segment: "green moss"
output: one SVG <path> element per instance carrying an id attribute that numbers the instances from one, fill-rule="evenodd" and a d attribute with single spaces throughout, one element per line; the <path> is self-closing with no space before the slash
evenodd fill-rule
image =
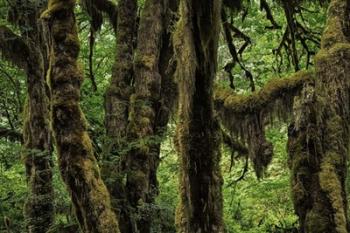
<path id="1" fill-rule="evenodd" d="M 141 65 L 147 67 L 149 69 L 153 69 L 154 66 L 156 66 L 157 59 L 156 54 L 140 54 L 140 52 L 137 52 L 135 55 L 135 57 L 134 62 L 135 60 L 135 65 Z"/>
<path id="2" fill-rule="evenodd" d="M 321 49 L 317 54 L 315 57 L 315 60 L 316 64 L 319 68 L 320 69 L 325 68 L 327 67 L 327 63 L 331 62 L 335 62 L 343 58 L 345 54 L 350 54 L 350 44 L 346 43 L 336 43 L 328 49 Z"/>
<path id="3" fill-rule="evenodd" d="M 236 95 L 229 91 L 223 88 L 216 87 L 215 92 L 215 101 L 220 101 L 224 103 L 225 108 L 229 109 L 233 113 L 242 115 L 259 112 L 262 110 L 269 110 L 265 108 L 271 107 L 271 103 L 275 103 L 278 99 L 287 98 L 291 99 L 295 96 L 302 87 L 304 83 L 313 79 L 313 72 L 309 71 L 301 71 L 288 78 L 282 79 L 274 79 L 269 82 L 259 91 L 248 96 Z"/>
<path id="4" fill-rule="evenodd" d="M 214 95 L 216 109 L 224 126 L 232 133 L 237 136 L 240 136 L 242 140 L 248 144 L 249 152 L 249 156 L 253 163 L 255 171 L 258 177 L 261 177 L 267 167 L 272 159 L 273 151 L 273 147 L 266 139 L 264 129 L 267 123 L 273 123 L 275 119 L 286 121 L 292 115 L 293 109 L 294 98 L 306 84 L 314 80 L 314 71 L 301 71 L 288 78 L 282 79 L 275 79 L 266 84 L 260 91 L 247 96 L 234 94 L 232 90 L 228 90 L 224 88 L 216 87 Z"/>
<path id="5" fill-rule="evenodd" d="M 348 42 L 343 30 L 344 24 L 344 23 L 343 19 L 346 18 L 347 2 L 348 1 L 340 0 L 333 0 L 330 4 L 328 11 L 328 18 L 325 31 L 324 32 L 322 36 L 321 47 L 324 48 L 328 48 L 332 46 L 337 43 L 343 43 Z"/>
<path id="6" fill-rule="evenodd" d="M 64 1 L 60 0 L 51 0 L 49 1 L 48 2 L 48 8 L 41 14 L 41 18 L 44 19 L 49 19 L 52 15 L 61 10 L 74 8 L 76 1 L 74 0 L 68 0 Z"/>
<path id="7" fill-rule="evenodd" d="M 136 117 L 136 113 L 135 111 L 136 101 L 136 94 L 132 94 L 130 97 L 130 105 L 131 107 L 129 109 L 128 121 L 130 122 L 129 125 L 129 127 L 134 127 L 132 128 L 136 127 L 135 123 L 137 115 Z"/>
<path id="8" fill-rule="evenodd" d="M 347 221 L 346 214 L 344 210 L 344 202 L 342 194 L 342 185 L 337 174 L 337 171 L 334 165 L 334 159 L 338 160 L 339 155 L 335 154 L 326 154 L 324 159 L 321 164 L 321 170 L 319 174 L 319 180 L 322 190 L 326 192 L 328 197 L 330 200 L 332 207 L 334 211 L 333 215 L 336 226 L 337 233 L 347 233 Z"/>
<path id="9" fill-rule="evenodd" d="M 329 226 L 329 220 L 322 214 L 322 210 L 317 208 L 318 207 L 315 207 L 309 211 L 306 215 L 305 220 L 306 224 L 305 228 L 305 232 L 312 233 L 324 233 L 328 232 Z"/>

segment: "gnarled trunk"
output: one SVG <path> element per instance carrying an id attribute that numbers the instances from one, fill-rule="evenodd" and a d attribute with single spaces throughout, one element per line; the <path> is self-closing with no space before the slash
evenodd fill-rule
<path id="1" fill-rule="evenodd" d="M 178 232 L 185 233 L 199 232 L 204 233 L 215 233 L 224 232 L 222 216 L 222 178 L 219 165 L 220 159 L 220 136 L 218 123 L 214 116 L 213 103 L 213 82 L 215 77 L 217 65 L 216 64 L 220 24 L 221 0 L 180 0 L 180 7 L 181 16 L 176 33 L 174 42 L 177 58 L 177 68 L 176 75 L 178 83 L 179 97 L 179 121 L 177 131 L 177 145 L 180 158 L 180 190 L 181 200 L 177 210 L 176 220 Z"/>
<path id="2" fill-rule="evenodd" d="M 59 165 L 62 177 L 66 184 L 75 208 L 77 219 L 83 232 L 90 233 L 114 233 L 119 232 L 118 225 L 115 214 L 111 211 L 110 196 L 101 178 L 99 168 L 93 153 L 91 142 L 88 134 L 86 121 L 79 105 L 80 95 L 80 88 L 83 78 L 78 66 L 77 60 L 79 52 L 79 43 L 77 30 L 74 13 L 75 0 L 50 0 L 48 8 L 42 15 L 45 25 L 47 42 L 49 47 L 49 60 L 50 64 L 48 77 L 49 79 L 52 97 L 52 126 L 58 154 Z"/>
<path id="3" fill-rule="evenodd" d="M 316 73 L 315 84 L 306 86 L 296 106 L 294 123 L 290 126 L 288 147 L 292 174 L 292 190 L 294 206 L 300 221 L 300 231 L 304 233 L 345 233 L 349 231 L 347 212 L 347 203 L 345 187 L 347 157 L 349 152 L 349 125 L 350 111 L 349 107 L 350 99 L 350 46 L 349 41 L 350 29 L 349 25 L 350 7 L 350 2 L 343 0 L 333 0 L 330 5 L 328 16 L 327 26 L 322 38 L 322 47 L 316 58 Z"/>

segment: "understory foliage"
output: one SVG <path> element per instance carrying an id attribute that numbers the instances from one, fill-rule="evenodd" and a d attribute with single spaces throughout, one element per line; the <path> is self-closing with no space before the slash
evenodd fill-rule
<path id="1" fill-rule="evenodd" d="M 93 232 L 154 233 L 196 232 L 303 233 L 349 233 L 347 161 L 348 150 L 350 33 L 349 24 L 350 6 L 347 0 L 295 0 L 291 1 L 267 0 L 251 1 L 239 0 L 183 0 L 179 1 L 131 0 L 49 0 L 0 1 L 0 232 L 46 232 L 50 233 Z"/>

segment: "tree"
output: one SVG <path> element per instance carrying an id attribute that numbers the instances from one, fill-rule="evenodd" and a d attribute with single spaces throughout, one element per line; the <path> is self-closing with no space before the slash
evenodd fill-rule
<path id="1" fill-rule="evenodd" d="M 172 175 L 178 168 L 180 188 L 180 202 L 176 211 L 176 226 L 179 232 L 224 232 L 223 207 L 221 167 L 238 172 L 234 159 L 245 158 L 243 174 L 237 179 L 227 176 L 229 183 L 223 187 L 226 195 L 230 185 L 237 189 L 238 181 L 259 186 L 266 182 L 253 181 L 250 173 L 246 176 L 250 159 L 258 180 L 276 171 L 276 166 L 267 169 L 273 158 L 275 148 L 278 160 L 285 155 L 281 150 L 283 139 L 275 140 L 266 126 L 276 122 L 288 124 L 288 146 L 292 199 L 300 225 L 293 223 L 297 217 L 290 213 L 279 222 L 264 217 L 260 207 L 255 218 L 241 202 L 242 195 L 230 195 L 238 203 L 228 224 L 265 231 L 297 231 L 310 233 L 327 232 L 342 233 L 349 232 L 346 189 L 347 161 L 349 142 L 349 51 L 349 0 L 331 0 L 326 27 L 321 40 L 315 26 L 319 26 L 318 17 L 311 19 L 308 14 L 328 1 L 274 1 L 264 0 L 252 2 L 244 1 L 216 0 L 181 0 L 179 20 L 174 32 L 178 4 L 176 0 L 156 1 L 119 0 L 118 6 L 111 0 L 83 0 L 80 8 L 76 8 L 76 0 L 50 0 L 47 11 L 41 12 L 47 5 L 32 5 L 40 1 L 18 1 L 10 4 L 9 22 L 19 28 L 0 26 L 0 49 L 4 58 L 24 70 L 27 76 L 28 96 L 25 112 L 23 133 L 18 132 L 18 123 L 12 126 L 7 99 L 1 100 L 0 123 L 0 165 L 9 170 L 4 154 L 12 151 L 6 143 L 23 140 L 27 175 L 31 193 L 25 209 L 29 232 L 62 231 L 65 220 L 57 213 L 59 223 L 51 228 L 54 214 L 52 198 L 51 147 L 50 119 L 58 155 L 59 168 L 74 206 L 78 222 L 83 232 L 101 232 L 146 233 L 162 231 L 155 225 L 165 219 L 163 209 L 169 202 L 174 207 L 175 194 L 169 194 L 164 206 L 164 194 L 156 201 L 159 191 L 157 176 L 159 162 L 168 156 L 161 153 L 161 146 L 174 103 L 178 104 L 177 127 L 175 140 L 180 166 L 172 166 Z M 246 48 L 256 41 L 250 35 L 268 31 L 262 50 L 273 50 L 277 63 L 271 65 L 278 72 L 283 68 L 292 69 L 296 72 L 286 78 L 273 79 L 262 86 L 268 78 L 264 70 L 259 68 L 245 56 Z M 94 93 L 89 89 L 83 89 L 83 106 L 99 108 L 101 112 L 91 111 L 86 113 L 99 117 L 89 129 L 92 133 L 93 144 L 98 150 L 94 152 L 85 118 L 80 107 L 82 76 L 78 63 L 80 49 L 74 11 L 78 11 L 80 30 L 91 37 L 82 40 L 83 54 L 89 61 L 88 75 L 91 79 Z M 100 59 L 94 55 L 93 44 L 106 48 L 97 43 L 113 36 L 117 38 L 116 57 L 104 64 L 103 58 L 96 66 L 96 72 L 101 64 L 107 66 L 94 77 L 93 62 Z M 0 72 L 14 84 L 8 85 L 1 81 L 0 95 L 19 96 L 12 88 L 18 86 L 1 66 Z M 96 100 L 103 95 L 97 88 L 108 85 L 105 97 L 105 126 L 101 117 L 103 106 Z M 114 63 L 110 84 L 101 80 L 110 63 Z M 232 152 L 221 161 L 221 142 L 228 144 Z M 1 186 L 0 201 L 7 201 L 13 195 Z M 4 215 L 4 227 L 0 225 L 0 230 L 11 231 L 11 219 Z M 218 73 L 218 45 L 225 50 L 219 57 L 225 73 Z M 108 17 L 113 29 L 102 27 L 104 15 Z M 273 46 L 270 40 L 280 29 L 284 30 Z M 314 63 L 312 58 L 319 45 L 321 49 L 315 58 L 315 69 L 305 70 Z M 266 16 L 268 25 L 256 21 Z M 222 24 L 224 40 L 220 40 L 220 24 Z M 237 76 L 245 77 L 247 82 L 234 80 Z M 8 177 L 1 175 L 0 180 L 7 182 Z M 228 82 L 222 81 L 223 74 L 228 76 Z M 14 204 L 9 201 L 5 208 L 11 208 Z M 248 16 L 263 10 L 261 15 Z M 284 180 L 279 186 L 287 184 L 285 173 Z M 264 78 L 256 76 L 262 70 Z M 101 175 L 97 163 L 102 163 Z M 242 24 L 247 24 L 249 28 L 241 29 Z M 274 9 L 280 10 L 276 19 Z M 279 169 L 286 165 L 285 159 Z M 94 94 L 94 103 L 89 102 Z M 10 179 L 18 177 L 11 174 Z M 95 36 L 100 29 L 101 35 Z M 107 134 L 102 133 L 104 126 Z M 285 126 L 280 133 L 285 133 Z"/>
<path id="2" fill-rule="evenodd" d="M 158 191 L 158 184 L 156 175 L 159 159 L 161 139 L 164 134 L 168 122 L 176 91 L 172 80 L 173 70 L 170 63 L 172 56 L 172 46 L 170 42 L 170 33 L 168 29 L 172 23 L 172 14 L 177 8 L 177 1 L 145 1 L 145 6 L 141 15 L 139 28 L 135 28 L 137 7 L 136 1 L 125 0 L 120 2 L 118 6 L 119 12 L 116 30 L 117 46 L 116 60 L 112 74 L 112 79 L 106 93 L 106 115 L 105 120 L 108 143 L 106 144 L 104 173 L 110 191 L 117 204 L 113 205 L 118 210 L 122 224 L 122 232 L 151 232 L 152 215 L 151 209 Z M 121 182 L 125 176 L 127 181 L 125 187 Z M 164 56 L 164 60 L 159 60 L 160 56 Z"/>
<path id="3" fill-rule="evenodd" d="M 25 205 L 24 211 L 26 218 L 28 231 L 34 233 L 42 233 L 47 231 L 53 223 L 54 219 L 54 211 L 52 179 L 52 154 L 51 133 L 49 125 L 49 100 L 45 78 L 47 63 L 44 45 L 42 42 L 41 25 L 38 19 L 42 10 L 47 5 L 45 1 L 40 4 L 28 1 L 17 1 L 10 10 L 9 19 L 12 24 L 17 25 L 20 29 L 20 36 L 12 32 L 7 26 L 0 26 L 0 50 L 5 58 L 26 72 L 28 93 L 27 100 L 24 112 L 23 134 L 24 152 L 23 154 L 25 163 L 27 180 L 29 189 L 29 196 Z"/>
<path id="4" fill-rule="evenodd" d="M 46 38 L 46 42 L 48 46 L 49 62 L 50 63 L 48 75 L 52 98 L 52 126 L 58 154 L 59 166 L 63 179 L 66 184 L 72 199 L 75 209 L 76 216 L 82 231 L 92 233 L 114 233 L 119 232 L 118 224 L 116 217 L 111 208 L 110 197 L 108 192 L 101 178 L 100 173 L 87 130 L 87 124 L 79 105 L 80 93 L 80 86 L 83 78 L 78 66 L 77 60 L 79 52 L 79 45 L 78 34 L 74 14 L 75 0 L 50 0 L 48 4 L 48 9 L 42 13 L 41 18 L 45 22 Z"/>
<path id="5" fill-rule="evenodd" d="M 106 135 L 108 139 L 104 146 L 102 174 L 112 197 L 112 203 L 114 208 L 118 214 L 121 232 L 126 233 L 132 231 L 134 223 L 132 219 L 131 212 L 126 194 L 125 186 L 123 182 L 125 171 L 125 149 L 127 145 L 127 130 L 128 118 L 129 100 L 132 93 L 133 65 L 134 42 L 136 33 L 137 1 L 133 0 L 121 0 L 118 5 L 118 17 L 116 29 L 116 38 L 117 42 L 115 62 L 113 68 L 111 81 L 106 91 L 105 98 L 105 121 Z"/>
<path id="6" fill-rule="evenodd" d="M 213 84 L 217 68 L 216 64 L 220 26 L 221 0 L 196 1 L 182 0 L 180 4 L 181 17 L 178 23 L 175 35 L 174 46 L 176 50 L 177 67 L 176 76 L 178 81 L 179 97 L 179 122 L 177 128 L 177 146 L 180 158 L 180 192 L 181 200 L 177 210 L 177 215 L 176 219 L 178 231 L 183 233 L 198 232 L 217 233 L 224 232 L 222 216 L 222 195 L 221 190 L 222 180 L 220 168 L 220 139 L 219 126 L 214 114 L 213 101 Z"/>
<path id="7" fill-rule="evenodd" d="M 289 138 L 288 147 L 290 159 L 290 167 L 292 171 L 292 191 L 295 210 L 300 220 L 300 231 L 313 233 L 330 232 L 338 233 L 349 231 L 347 212 L 347 201 L 345 187 L 345 182 L 347 171 L 346 167 L 349 144 L 349 128 L 348 124 L 349 114 L 347 107 L 349 100 L 349 57 L 350 53 L 349 40 L 350 28 L 348 22 L 350 1 L 332 0 L 329 7 L 327 25 L 322 38 L 321 49 L 316 57 L 316 69 L 314 82 L 306 86 L 295 107 L 294 120 L 289 129 Z"/>
<path id="8" fill-rule="evenodd" d="M 252 134 L 258 134 L 264 137 L 263 131 L 255 132 L 261 130 L 277 112 L 277 116 L 288 121 L 288 115 L 294 113 L 294 121 L 289 128 L 289 139 L 288 146 L 290 165 L 292 172 L 292 191 L 295 210 L 299 218 L 301 232 L 349 232 L 349 227 L 347 221 L 347 204 L 345 186 L 347 153 L 348 155 L 348 126 L 347 122 L 349 114 L 346 106 L 349 100 L 348 91 L 348 75 L 349 31 L 348 19 L 349 15 L 348 1 L 339 1 L 335 0 L 330 3 L 326 28 L 323 34 L 320 52 L 316 55 L 316 72 L 299 72 L 292 78 L 274 81 L 267 85 L 257 93 L 247 97 L 245 96 L 232 95 L 226 91 L 217 90 L 216 99 L 216 105 L 224 125 L 233 132 L 244 135 L 249 145 L 250 152 L 258 177 L 261 173 L 259 167 L 265 167 L 271 159 L 266 160 L 263 153 L 254 153 L 254 144 L 257 140 L 252 140 Z M 284 103 L 282 112 L 279 106 L 280 102 Z M 301 95 L 297 97 L 294 102 L 293 98 L 301 91 Z"/>

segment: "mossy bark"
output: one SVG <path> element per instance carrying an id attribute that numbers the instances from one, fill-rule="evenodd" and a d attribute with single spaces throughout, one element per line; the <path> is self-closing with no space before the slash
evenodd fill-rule
<path id="1" fill-rule="evenodd" d="M 125 175 L 125 161 L 127 150 L 127 131 L 129 107 L 129 100 L 132 93 L 134 47 L 136 34 L 137 0 L 121 0 L 118 5 L 118 17 L 116 30 L 116 38 L 117 44 L 115 61 L 112 73 L 112 78 L 109 86 L 106 92 L 105 99 L 105 124 L 107 140 L 104 146 L 103 158 L 102 175 L 105 182 L 111 195 L 113 208 L 119 217 L 120 229 L 122 233 L 132 232 L 134 223 L 131 217 L 131 212 L 126 194 L 124 181 Z"/>
<path id="2" fill-rule="evenodd" d="M 24 128 L 23 132 L 24 144 L 24 158 L 26 169 L 27 180 L 29 188 L 29 195 L 24 210 L 27 223 L 27 230 L 31 233 L 45 233 L 53 223 L 54 219 L 54 196 L 52 180 L 52 150 L 51 133 L 49 125 L 49 101 L 47 93 L 42 56 L 37 47 L 32 47 L 30 55 L 27 75 L 27 83 L 28 93 L 26 111 L 24 118 Z"/>
<path id="3" fill-rule="evenodd" d="M 173 80 L 174 67 L 171 61 L 173 53 L 170 37 L 174 14 L 178 5 L 176 0 L 166 1 L 146 1 L 140 20 L 140 24 L 137 34 L 135 27 L 129 27 L 136 24 L 136 1 L 120 1 L 119 6 L 117 33 L 117 55 L 110 85 L 106 93 L 106 125 L 108 140 L 106 144 L 105 161 L 103 172 L 113 199 L 113 206 L 119 214 L 120 221 L 124 221 L 121 225 L 121 232 L 150 232 L 152 227 L 152 220 L 156 211 L 153 205 L 158 191 L 158 184 L 156 175 L 159 162 L 161 139 L 166 129 L 172 106 L 174 102 L 176 90 Z M 135 43 L 135 37 L 138 33 L 138 38 Z M 126 180 L 126 185 L 121 181 Z M 159 60 L 160 55 L 163 59 Z"/>
<path id="4" fill-rule="evenodd" d="M 316 73 L 315 83 L 307 85 L 295 106 L 294 122 L 289 129 L 289 140 L 288 145 L 290 165 L 292 172 L 292 190 L 294 206 L 300 221 L 300 231 L 307 233 L 321 233 L 325 232 L 336 233 L 343 233 L 350 232 L 347 213 L 347 203 L 345 187 L 346 167 L 349 144 L 349 123 L 350 112 L 348 106 L 350 102 L 349 92 L 350 88 L 350 46 L 349 41 L 350 29 L 349 25 L 350 7 L 349 1 L 333 0 L 329 6 L 327 26 L 322 38 L 322 47 L 316 58 Z"/>
<path id="5" fill-rule="evenodd" d="M 0 40 L 2 45 L 0 49 L 6 59 L 25 71 L 27 78 L 27 102 L 25 107 L 23 125 L 23 158 L 26 170 L 26 175 L 28 187 L 28 196 L 24 208 L 24 212 L 26 223 L 26 230 L 31 233 L 46 233 L 54 222 L 54 196 L 52 180 L 52 152 L 51 133 L 49 125 L 49 98 L 45 79 L 46 69 L 46 61 L 45 50 L 43 50 L 41 24 L 39 20 L 40 12 L 45 6 L 47 2 L 43 1 L 39 4 L 27 1 L 17 1 L 10 7 L 12 11 L 17 11 L 16 17 L 10 15 L 10 21 L 20 29 L 21 36 L 16 35 L 8 29 L 4 27 L 0 28 L 1 33 Z"/>
<path id="6" fill-rule="evenodd" d="M 162 47 L 163 25 L 163 18 L 167 1 L 150 0 L 146 0 L 145 4 L 140 20 L 140 25 L 138 31 L 137 47 L 135 52 L 134 67 L 134 92 L 130 98 L 129 122 L 128 127 L 128 137 L 129 141 L 133 142 L 133 146 L 128 153 L 126 161 L 127 173 L 126 189 L 129 202 L 134 211 L 137 216 L 137 232 L 146 233 L 151 232 L 151 227 L 153 215 L 152 210 L 152 205 L 158 193 L 158 185 L 156 176 L 156 172 L 159 163 L 160 143 L 158 123 L 158 115 L 160 111 L 161 103 L 161 93 L 162 77 L 159 70 L 159 59 Z"/>
<path id="7" fill-rule="evenodd" d="M 82 231 L 88 233 L 118 233 L 119 229 L 116 217 L 111 208 L 109 193 L 102 180 L 97 162 L 94 156 L 90 138 L 87 132 L 87 124 L 79 104 L 80 96 L 80 87 L 83 80 L 82 74 L 78 66 L 77 60 L 79 52 L 79 45 L 78 34 L 74 14 L 75 0 L 50 0 L 46 11 L 42 13 L 41 17 L 45 25 L 46 37 L 49 50 L 49 59 L 50 65 L 48 75 L 52 97 L 51 103 L 52 111 L 52 126 L 58 154 L 59 167 L 64 181 L 67 187 L 74 205 L 76 216 Z"/>
<path id="8" fill-rule="evenodd" d="M 222 192 L 221 187 L 223 182 L 220 170 L 220 151 L 219 147 L 221 137 L 217 120 L 215 119 L 213 107 L 213 83 L 217 67 L 217 54 L 220 24 L 221 1 L 217 0 L 180 0 L 180 18 L 174 38 L 174 45 L 176 50 L 177 64 L 176 77 L 178 82 L 179 98 L 179 120 L 176 139 L 177 147 L 180 159 L 180 201 L 176 215 L 177 231 L 183 233 L 199 232 L 204 233 L 215 233 L 224 232 L 222 216 Z"/>

